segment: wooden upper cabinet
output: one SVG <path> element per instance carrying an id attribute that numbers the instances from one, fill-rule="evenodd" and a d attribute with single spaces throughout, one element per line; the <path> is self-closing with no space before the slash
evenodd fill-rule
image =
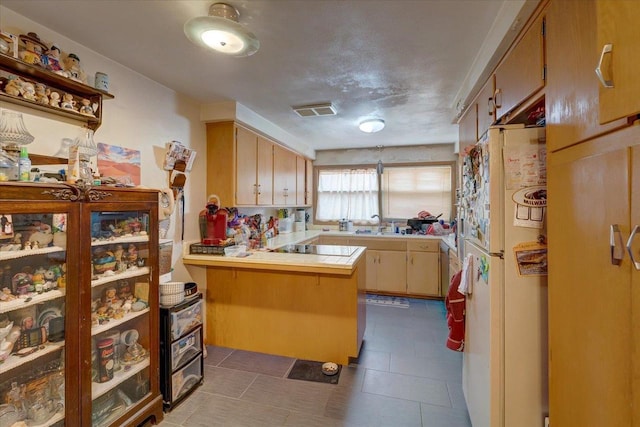
<path id="1" fill-rule="evenodd" d="M 601 82 L 599 86 L 599 107 L 600 123 L 607 123 L 620 118 L 632 116 L 640 113 L 640 3 L 636 0 L 613 1 L 609 0 L 597 0 L 597 43 L 599 56 L 599 63 L 593 64 L 601 70 Z"/>
<path id="2" fill-rule="evenodd" d="M 259 205 L 271 205 L 273 201 L 273 150 L 274 144 L 270 141 L 258 135 L 257 140 L 257 195 L 256 203 Z"/>
<path id="3" fill-rule="evenodd" d="M 477 103 L 473 102 L 461 118 L 459 122 L 459 153 L 463 153 L 465 148 L 476 143 L 478 139 L 478 119 L 477 114 L 478 108 Z"/>
<path id="4" fill-rule="evenodd" d="M 305 171 L 306 175 L 305 182 L 305 205 L 312 205 L 313 201 L 313 163 L 311 159 L 306 159 L 305 164 Z"/>
<path id="5" fill-rule="evenodd" d="M 462 117 L 459 122 L 459 152 L 463 153 L 465 148 L 476 143 L 482 135 L 495 121 L 495 106 L 493 102 L 493 96 L 495 88 L 495 80 L 493 74 L 485 84 Z"/>
<path id="6" fill-rule="evenodd" d="M 552 1 L 547 12 L 547 34 L 546 38 L 547 80 L 545 91 L 547 136 L 547 146 L 550 151 L 555 151 L 626 125 L 626 119 L 600 126 L 598 106 L 599 100 L 598 84 L 594 69 L 599 57 L 597 43 L 596 0 L 583 0 L 581 1 Z"/>
<path id="7" fill-rule="evenodd" d="M 296 201 L 296 205 L 305 205 L 305 195 L 306 191 L 305 182 L 306 175 L 305 164 L 305 159 L 300 156 L 296 156 L 296 195 L 295 193 Z"/>
<path id="8" fill-rule="evenodd" d="M 277 206 L 292 206 L 296 204 L 296 155 L 292 152 L 278 145 L 274 145 L 273 163 L 274 167 L 273 194 L 273 204 Z"/>
<path id="9" fill-rule="evenodd" d="M 502 117 L 545 86 L 544 55 L 544 14 L 540 14 L 525 32 L 522 37 L 497 67 L 495 73 L 495 82 L 496 88 L 494 96 L 497 118 Z"/>
<path id="10" fill-rule="evenodd" d="M 477 132 L 477 139 L 479 139 L 496 120 L 496 114 L 494 98 L 493 99 L 495 88 L 495 77 L 492 75 L 485 84 L 479 93 L 476 99 L 477 103 L 477 111 L 478 117 L 477 121 L 478 125 Z"/>
<path id="11" fill-rule="evenodd" d="M 236 131 L 236 181 L 235 204 L 240 205 L 272 205 L 273 174 L 272 151 L 273 143 L 247 129 L 237 126 Z"/>
<path id="12" fill-rule="evenodd" d="M 257 153 L 257 137 L 253 132 L 241 127 L 236 127 L 236 185 L 235 204 L 242 205 L 251 205 L 256 204 L 257 188 L 257 164 L 258 160 Z"/>

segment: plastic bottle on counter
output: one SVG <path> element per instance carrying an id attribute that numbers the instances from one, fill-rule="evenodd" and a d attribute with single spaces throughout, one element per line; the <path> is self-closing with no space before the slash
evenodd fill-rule
<path id="1" fill-rule="evenodd" d="M 29 181 L 30 179 L 31 165 L 32 167 L 31 161 L 28 156 L 27 147 L 21 147 L 20 153 L 20 157 L 18 163 L 18 181 Z"/>

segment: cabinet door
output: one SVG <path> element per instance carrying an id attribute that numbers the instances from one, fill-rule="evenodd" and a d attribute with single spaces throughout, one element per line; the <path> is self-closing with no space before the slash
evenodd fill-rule
<path id="1" fill-rule="evenodd" d="M 496 117 L 500 118 L 544 86 L 544 78 L 543 23 L 544 15 L 540 15 L 527 30 L 514 48 L 507 55 L 502 63 L 496 68 L 495 77 L 496 93 L 494 97 L 496 106 Z"/>
<path id="2" fill-rule="evenodd" d="M 610 250 L 610 228 L 617 223 L 623 236 L 629 236 L 630 201 L 630 176 L 637 182 L 636 170 L 630 171 L 629 145 L 640 145 L 640 127 L 635 126 L 568 149 L 549 157 L 548 177 L 549 203 L 548 207 L 549 255 L 548 285 L 549 305 L 549 387 L 551 424 L 563 426 L 632 426 L 630 398 L 633 380 L 637 385 L 638 377 L 631 378 L 631 364 L 637 364 L 637 324 L 632 324 L 632 302 L 631 277 L 631 267 L 628 256 L 619 247 L 614 251 Z M 612 262 L 612 251 L 625 256 L 619 266 Z M 600 147 L 609 151 L 595 151 Z"/>
<path id="3" fill-rule="evenodd" d="M 157 193 L 149 191 L 132 193 L 112 192 L 99 202 L 83 203 L 81 215 L 83 223 L 89 226 L 83 241 L 83 256 L 80 263 L 83 294 L 82 316 L 88 320 L 81 325 L 81 350 L 84 366 L 81 385 L 84 425 L 123 425 L 129 420 L 134 426 L 141 422 L 142 411 L 155 406 L 156 419 L 160 419 L 161 403 L 158 374 L 159 346 L 159 302 L 169 305 L 179 303 L 175 290 L 169 295 L 158 295 Z M 117 411 L 105 410 L 113 407 L 114 398 L 123 405 Z M 137 196 L 147 203 L 132 202 Z"/>
<path id="4" fill-rule="evenodd" d="M 278 145 L 274 145 L 274 149 L 273 162 L 274 166 L 273 193 L 273 204 L 279 206 L 295 205 L 296 165 L 296 157 L 294 153 Z"/>
<path id="5" fill-rule="evenodd" d="M 626 119 L 605 125 L 600 125 L 598 102 L 599 97 L 597 80 L 593 71 L 599 56 L 596 37 L 596 0 L 583 0 L 581 1 L 553 1 L 549 6 L 547 14 L 547 35 L 546 39 L 547 73 L 548 78 L 545 90 L 546 100 L 547 146 L 549 151 L 555 151 L 622 126 L 626 126 Z"/>
<path id="6" fill-rule="evenodd" d="M 305 163 L 306 163 L 305 168 L 306 175 L 305 182 L 305 204 L 312 205 L 313 201 L 312 196 L 313 198 L 313 164 L 312 160 L 307 159 Z"/>
<path id="7" fill-rule="evenodd" d="M 410 294 L 415 294 L 435 296 L 440 296 L 440 291 L 439 280 L 440 276 L 439 271 L 439 253 L 408 251 L 407 268 L 407 292 Z"/>
<path id="8" fill-rule="evenodd" d="M 236 127 L 236 204 L 241 205 L 256 205 L 257 190 L 257 175 L 256 173 L 258 161 L 257 154 L 257 136 L 252 132 L 241 127 Z"/>
<path id="9" fill-rule="evenodd" d="M 406 252 L 394 251 L 378 251 L 377 266 L 377 286 L 378 290 L 390 292 L 407 293 L 406 258 Z"/>
<path id="10" fill-rule="evenodd" d="M 374 291 L 378 290 L 377 277 L 378 276 L 377 272 L 378 258 L 379 256 L 378 251 L 370 250 L 366 250 L 366 285 L 365 287 L 367 291 Z"/>
<path id="11" fill-rule="evenodd" d="M 632 345 L 631 359 L 632 367 L 632 398 L 631 405 L 633 409 L 632 418 L 637 425 L 640 420 L 640 271 L 632 265 L 631 301 L 632 307 L 631 331 L 632 335 L 631 339 Z M 640 172 L 640 145 L 636 145 L 632 151 L 632 172 L 634 179 L 631 183 L 631 227 L 640 226 L 640 179 L 638 179 Z M 634 255 L 635 261 L 640 261 L 640 235 L 636 235 L 636 238 L 631 246 L 631 250 Z"/>
<path id="12" fill-rule="evenodd" d="M 79 360 L 78 344 L 80 317 L 77 261 L 80 253 L 77 240 L 79 222 L 78 203 L 14 201 L 31 192 L 40 195 L 50 189 L 25 188 L 12 184 L 2 184 L 0 188 L 0 285 L 4 290 L 0 302 L 0 393 L 2 403 L 12 404 L 26 415 L 25 425 L 79 425 Z M 0 425 L 12 425 L 14 421 L 4 424 L 5 417 L 0 417 Z M 62 193 L 67 189 L 59 188 L 52 190 Z M 6 197 L 13 200 L 1 200 Z"/>
<path id="13" fill-rule="evenodd" d="M 496 119 L 495 103 L 493 98 L 495 89 L 495 77 L 492 75 L 485 84 L 477 97 L 478 113 L 478 126 L 477 135 L 479 139 L 495 121 Z"/>
<path id="14" fill-rule="evenodd" d="M 296 202 L 295 200 L 296 205 L 300 206 L 305 204 L 305 196 L 306 192 L 305 181 L 306 176 L 305 163 L 306 163 L 304 158 L 300 156 L 296 156 Z"/>
<path id="15" fill-rule="evenodd" d="M 607 0 L 597 0 L 597 11 L 598 37 L 597 43 L 599 52 L 605 52 L 605 46 L 611 45 L 611 52 L 603 54 L 600 66 L 604 80 L 611 80 L 611 87 L 605 87 L 602 83 L 599 88 L 600 104 L 600 123 L 607 123 L 620 118 L 636 115 L 640 113 L 640 82 L 638 78 L 640 66 L 640 6 L 636 0 L 615 1 Z"/>
<path id="16" fill-rule="evenodd" d="M 476 143 L 478 139 L 478 107 L 476 102 L 474 101 L 459 121 L 459 143 L 458 152 L 463 153 L 465 148 Z"/>
<path id="17" fill-rule="evenodd" d="M 273 143 L 259 136 L 257 138 L 257 205 L 269 205 L 273 204 Z"/>

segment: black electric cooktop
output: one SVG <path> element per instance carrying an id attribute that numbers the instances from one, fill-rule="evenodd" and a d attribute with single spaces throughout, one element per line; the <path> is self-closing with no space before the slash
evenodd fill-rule
<path id="1" fill-rule="evenodd" d="M 321 245 L 313 245 L 298 244 L 294 245 L 286 245 L 273 250 L 273 252 L 282 253 L 294 253 L 318 255 L 335 256 L 351 256 L 357 249 L 357 247 L 351 246 Z"/>

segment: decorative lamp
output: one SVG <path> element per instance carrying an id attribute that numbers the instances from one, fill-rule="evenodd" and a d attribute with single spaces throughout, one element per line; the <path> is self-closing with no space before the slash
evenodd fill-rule
<path id="1" fill-rule="evenodd" d="M 361 121 L 359 125 L 359 129 L 363 132 L 368 133 L 373 133 L 381 131 L 385 126 L 384 120 L 380 119 L 369 119 Z"/>
<path id="2" fill-rule="evenodd" d="M 2 113 L 0 117 L 0 144 L 5 145 L 26 145 L 34 141 L 34 136 L 29 133 L 24 123 L 22 114 L 21 113 L 8 110 L 2 110 Z"/>
<path id="3" fill-rule="evenodd" d="M 256 36 L 238 23 L 239 13 L 237 9 L 230 5 L 225 3 L 214 3 L 209 10 L 209 16 L 192 18 L 184 24 L 184 33 L 190 41 L 199 46 L 211 49 L 230 56 L 240 57 L 249 56 L 258 51 L 260 43 Z"/>

